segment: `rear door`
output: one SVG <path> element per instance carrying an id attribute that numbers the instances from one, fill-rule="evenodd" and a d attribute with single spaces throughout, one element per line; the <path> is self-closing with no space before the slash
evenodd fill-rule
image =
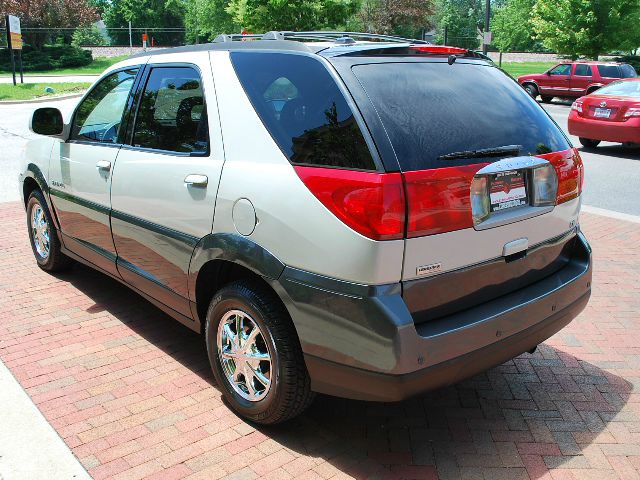
<path id="1" fill-rule="evenodd" d="M 223 154 L 213 80 L 208 52 L 193 52 L 186 63 L 183 55 L 171 54 L 152 58 L 146 68 L 129 144 L 122 147 L 114 172 L 111 192 L 113 237 L 118 254 L 118 269 L 123 279 L 138 289 L 150 295 L 184 316 L 190 316 L 187 283 L 188 266 L 194 249 L 199 240 L 211 232 L 217 190 L 223 162 Z"/>
<path id="2" fill-rule="evenodd" d="M 562 248 L 548 249 L 543 256 L 529 255 L 542 245 L 575 234 L 574 228 L 579 208 L 577 172 L 581 165 L 565 136 L 540 106 L 499 69 L 480 62 L 458 60 L 451 66 L 444 60 L 416 61 L 370 58 L 366 63 L 341 65 L 341 60 L 332 60 L 346 79 L 351 73 L 366 95 L 355 95 L 382 153 L 388 140 L 404 180 L 408 206 L 408 217 L 403 270 L 404 294 L 419 304 L 418 310 L 439 310 L 485 300 L 538 279 L 557 267 Z M 443 273 L 476 271 L 438 290 L 433 284 L 426 288 L 423 281 Z M 559 185 L 558 197 L 545 192 L 544 174 L 548 174 L 549 187 L 557 175 Z M 487 264 L 492 264 L 490 273 L 477 274 Z M 386 155 L 385 166 L 393 164 Z M 358 91 L 354 81 L 350 90 Z M 384 129 L 374 127 L 380 121 Z M 538 200 L 545 195 L 546 203 Z"/>
<path id="3" fill-rule="evenodd" d="M 586 94 L 587 89 L 594 81 L 592 68 L 589 64 L 578 63 L 574 65 L 573 73 L 571 77 L 570 88 L 572 96 L 578 97 Z"/>

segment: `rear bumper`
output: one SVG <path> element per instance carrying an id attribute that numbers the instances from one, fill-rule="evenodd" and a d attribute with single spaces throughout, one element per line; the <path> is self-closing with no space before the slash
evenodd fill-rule
<path id="1" fill-rule="evenodd" d="M 280 291 L 291 314 L 299 334 L 312 384 L 312 389 L 319 392 L 348 398 L 377 401 L 398 401 L 424 391 L 449 385 L 499 364 L 535 347 L 568 324 L 587 304 L 591 289 L 591 250 L 583 236 L 579 233 L 576 251 L 565 267 L 544 279 L 516 291 L 464 311 L 416 326 L 397 286 L 369 287 L 349 285 L 350 291 L 337 292 L 336 284 L 310 285 L 301 281 L 302 276 L 285 272 L 279 283 Z"/>
<path id="2" fill-rule="evenodd" d="M 570 134 L 576 136 L 583 138 L 620 143 L 632 142 L 633 143 L 640 143 L 640 118 L 631 118 L 624 122 L 616 122 L 585 118 L 578 116 L 573 110 L 568 118 L 568 129 Z"/>

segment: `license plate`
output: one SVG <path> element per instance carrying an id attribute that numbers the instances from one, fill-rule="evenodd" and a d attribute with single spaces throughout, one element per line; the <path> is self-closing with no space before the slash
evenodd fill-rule
<path id="1" fill-rule="evenodd" d="M 595 110 L 594 117 L 601 118 L 609 118 L 611 113 L 611 109 L 600 108 L 596 108 Z"/>
<path id="2" fill-rule="evenodd" d="M 490 204 L 491 212 L 495 212 L 528 204 L 525 177 L 524 171 L 513 171 L 500 172 L 491 176 L 490 181 Z"/>

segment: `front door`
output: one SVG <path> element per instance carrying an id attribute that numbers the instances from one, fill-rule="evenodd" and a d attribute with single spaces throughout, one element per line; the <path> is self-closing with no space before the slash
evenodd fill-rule
<path id="1" fill-rule="evenodd" d="M 543 76 L 539 81 L 538 84 L 540 94 L 546 96 L 566 96 L 569 91 L 570 77 L 572 65 L 568 63 L 569 64 L 559 64 L 548 71 L 548 75 Z"/>
<path id="2" fill-rule="evenodd" d="M 185 316 L 190 316 L 187 281 L 189 263 L 197 242 L 211 232 L 217 189 L 223 163 L 223 154 L 217 119 L 217 110 L 210 63 L 206 52 L 190 54 L 190 63 L 153 64 L 147 66 L 130 145 L 122 148 L 113 174 L 112 189 L 112 229 L 118 256 L 117 263 L 122 279 Z"/>
<path id="3" fill-rule="evenodd" d="M 73 117 L 69 141 L 59 143 L 59 153 L 53 156 L 50 165 L 50 195 L 60 223 L 63 242 L 66 248 L 111 274 L 117 274 L 115 263 L 116 253 L 110 229 L 110 199 L 111 173 L 117 157 L 124 128 L 120 128 L 126 120 L 124 113 L 139 68 L 131 67 L 108 75 L 96 85 L 77 107 Z"/>

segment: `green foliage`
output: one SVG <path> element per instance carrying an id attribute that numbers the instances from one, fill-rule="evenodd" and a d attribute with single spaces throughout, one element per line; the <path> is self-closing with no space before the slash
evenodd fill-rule
<path id="1" fill-rule="evenodd" d="M 73 32 L 71 44 L 76 47 L 85 46 L 96 46 L 107 45 L 107 41 L 100 30 L 94 25 L 90 27 L 79 28 Z"/>
<path id="2" fill-rule="evenodd" d="M 185 42 L 181 32 L 162 32 L 161 28 L 184 28 L 184 19 L 188 2 L 181 0 L 112 0 L 107 3 L 102 3 L 100 8 L 103 8 L 102 18 L 108 28 L 119 28 L 124 29 L 119 31 L 115 30 L 111 31 L 110 36 L 115 44 L 129 44 L 128 24 L 129 20 L 133 27 L 156 28 L 161 30 L 148 33 L 150 37 L 154 37 L 157 44 L 168 45 L 177 45 Z M 132 39 L 137 46 L 141 44 L 140 34 L 136 33 L 136 38 Z"/>
<path id="3" fill-rule="evenodd" d="M 491 30 L 493 33 L 493 39 L 492 43 L 500 52 L 515 51 L 535 51 L 540 49 L 540 44 L 533 39 L 533 27 L 531 23 L 531 11 L 537 0 L 511 0 L 503 5 L 494 9 L 493 17 L 491 25 Z"/>
<path id="4" fill-rule="evenodd" d="M 236 33 L 240 32 L 240 26 L 234 23 L 232 16 L 227 11 L 228 1 L 224 0 L 195 0 L 187 3 L 185 19 L 185 24 L 187 31 L 187 41 L 193 43 L 198 39 L 201 43 L 211 40 L 220 33 Z"/>
<path id="5" fill-rule="evenodd" d="M 33 83 L 27 83 L 14 86 L 13 84 L 0 84 L 0 101 L 6 101 L 27 100 L 56 95 L 76 93 L 82 93 L 92 84 L 88 83 L 57 83 L 53 84 Z M 52 87 L 53 92 L 48 93 L 47 88 Z"/>
<path id="6" fill-rule="evenodd" d="M 436 23 L 441 33 L 436 38 L 436 43 L 444 43 L 444 29 L 447 28 L 448 37 L 447 42 L 449 45 L 472 49 L 477 49 L 480 43 L 478 36 L 478 29 L 484 25 L 484 15 L 483 2 L 480 0 L 437 0 L 436 7 Z"/>
<path id="7" fill-rule="evenodd" d="M 575 59 L 584 57 L 597 59 L 599 55 L 618 49 L 630 50 L 640 45 L 640 2 L 636 0 L 537 0 L 533 8 L 532 23 L 536 36 L 547 48 Z"/>
<path id="8" fill-rule="evenodd" d="M 422 29 L 428 28 L 431 24 L 431 18 L 435 11 L 434 0 L 363 0 L 358 16 L 365 30 L 372 32 L 386 34 L 392 34 L 407 37 L 419 37 Z"/>
<path id="9" fill-rule="evenodd" d="M 23 50 L 22 56 L 23 68 L 24 72 L 35 71 L 46 71 L 64 68 L 85 66 L 92 62 L 92 56 L 90 51 L 84 50 L 73 46 L 63 45 L 58 45 L 54 46 L 44 46 L 41 50 L 37 50 L 31 47 L 26 46 Z M 9 51 L 5 49 L 0 51 L 0 70 L 11 71 L 11 63 Z"/>

